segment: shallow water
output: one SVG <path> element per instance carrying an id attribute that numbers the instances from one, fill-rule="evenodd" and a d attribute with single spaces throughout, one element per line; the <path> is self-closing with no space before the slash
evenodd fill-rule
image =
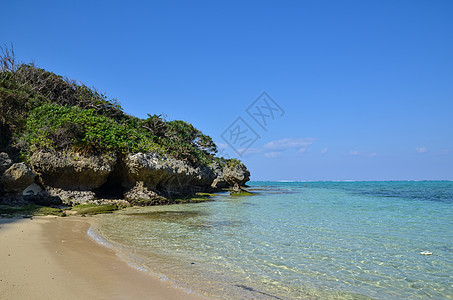
<path id="1" fill-rule="evenodd" d="M 244 197 L 232 197 L 225 193 L 215 197 L 215 201 L 205 203 L 126 209 L 112 215 L 102 215 L 90 233 L 114 249 L 134 267 L 154 274 L 179 286 L 210 298 L 241 299 L 443 299 L 453 298 L 453 182 L 254 182 L 250 184 L 256 195 Z M 432 255 L 420 255 L 421 251 L 431 251 Z"/>

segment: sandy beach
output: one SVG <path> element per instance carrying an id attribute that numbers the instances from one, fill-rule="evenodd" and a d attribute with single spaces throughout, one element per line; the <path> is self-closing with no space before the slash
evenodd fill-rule
<path id="1" fill-rule="evenodd" d="M 86 233 L 90 225 L 86 218 L 78 217 L 35 217 L 31 219 L 0 219 L 0 299 L 97 299 L 202 299 L 202 298 L 172 286 L 168 283 L 148 274 L 134 269 L 122 260 L 111 250 L 91 240 Z"/>

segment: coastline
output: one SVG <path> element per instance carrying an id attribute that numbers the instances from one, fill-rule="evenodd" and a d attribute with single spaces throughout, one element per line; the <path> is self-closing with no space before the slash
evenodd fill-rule
<path id="1" fill-rule="evenodd" d="M 34 217 L 30 219 L 0 219 L 0 255 L 1 259 L 0 278 L 0 299 L 60 299 L 64 300 L 83 299 L 165 299 L 173 300 L 182 299 L 198 300 L 203 298 L 174 287 L 169 283 L 133 268 L 117 256 L 114 251 L 97 243 L 90 238 L 87 233 L 90 226 L 89 218 L 75 217 L 62 218 L 58 217 Z"/>

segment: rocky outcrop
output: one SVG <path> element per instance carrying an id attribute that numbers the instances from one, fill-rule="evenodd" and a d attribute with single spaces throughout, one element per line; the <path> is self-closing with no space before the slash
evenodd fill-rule
<path id="1" fill-rule="evenodd" d="M 124 194 L 124 199 L 133 204 L 134 205 L 151 205 L 168 204 L 170 200 L 159 195 L 154 191 L 149 189 L 144 185 L 143 181 L 140 181 L 135 184 L 135 186 Z"/>
<path id="2" fill-rule="evenodd" d="M 1 178 L 6 170 L 12 165 L 12 161 L 7 153 L 3 152 L 0 152 L 0 203 L 4 197 L 1 196 L 4 194 L 3 185 L 1 179 Z"/>
<path id="3" fill-rule="evenodd" d="M 34 182 L 35 175 L 29 167 L 24 163 L 14 163 L 6 170 L 1 174 L 0 179 L 1 184 L 5 193 L 22 193 L 25 188 L 30 185 Z"/>
<path id="4" fill-rule="evenodd" d="M 240 187 L 245 185 L 246 182 L 250 180 L 250 173 L 249 171 L 244 164 L 240 163 L 236 163 L 232 165 L 226 165 L 223 169 L 223 177 L 226 182 L 232 187 L 232 193 L 239 193 L 240 191 Z"/>
<path id="5" fill-rule="evenodd" d="M 199 174 L 195 168 L 184 162 L 175 159 L 162 157 L 154 153 L 139 153 L 128 155 L 125 160 L 127 179 L 130 182 L 135 182 L 142 181 L 147 188 L 153 190 L 168 190 L 169 192 L 181 190 L 188 186 Z"/>
<path id="6" fill-rule="evenodd" d="M 62 202 L 69 205 L 84 203 L 97 199 L 96 193 L 90 190 L 72 190 L 64 188 L 57 188 L 49 186 L 45 186 L 45 190 L 43 190 L 40 194 L 43 198 L 58 199 Z M 59 200 L 54 200 L 52 201 L 56 202 Z"/>
<path id="7" fill-rule="evenodd" d="M 40 205 L 48 206 L 51 205 L 57 205 L 62 204 L 62 199 L 58 196 L 53 196 L 48 193 L 48 192 L 43 190 L 38 184 L 34 183 L 32 183 L 32 184 L 25 188 L 22 193 L 22 199 L 28 202 L 31 202 Z"/>
<path id="8" fill-rule="evenodd" d="M 185 162 L 171 158 L 159 156 L 157 153 L 138 153 L 128 155 L 125 159 L 125 163 L 126 185 L 131 188 L 139 181 L 147 190 L 156 191 L 162 195 L 169 197 L 190 193 L 197 189 L 202 189 L 209 188 L 221 170 L 219 164 L 214 164 L 211 166 L 206 166 L 195 168 Z"/>
<path id="9" fill-rule="evenodd" d="M 13 163 L 13 161 L 7 153 L 1 151 L 0 156 L 0 202 L 4 201 L 10 203 L 22 203 L 24 200 L 22 196 L 22 191 L 32 184 L 33 184 L 35 176 L 34 174 L 27 164 L 23 163 Z"/>
<path id="10" fill-rule="evenodd" d="M 153 153 L 139 153 L 111 158 L 90 155 L 86 156 L 78 154 L 51 151 L 47 152 L 41 151 L 33 154 L 30 159 L 30 168 L 24 163 L 13 164 L 7 155 L 0 153 L 0 183 L 4 191 L 10 193 L 16 193 L 24 199 L 37 203 L 62 203 L 73 204 L 105 199 L 123 199 L 134 205 L 147 205 L 171 203 L 172 199 L 202 191 L 217 189 L 231 185 L 236 191 L 249 180 L 250 173 L 244 165 L 240 163 L 233 166 L 227 166 L 223 168 L 217 162 L 207 166 L 194 167 L 185 162 Z"/>
<path id="11" fill-rule="evenodd" d="M 33 154 L 30 159 L 30 164 L 33 170 L 38 177 L 39 181 L 42 185 L 65 190 L 78 191 L 90 191 L 99 187 L 107 181 L 107 178 L 112 171 L 116 162 L 116 158 L 107 158 L 103 156 L 84 156 L 77 154 L 51 151 L 47 152 L 40 151 Z"/>
<path id="12" fill-rule="evenodd" d="M 12 164 L 13 163 L 8 154 L 4 152 L 0 152 L 0 175 L 9 168 Z"/>
<path id="13" fill-rule="evenodd" d="M 23 190 L 22 195 L 25 196 L 35 196 L 39 195 L 42 191 L 42 188 L 38 185 L 35 183 L 33 183 L 31 184 Z"/>

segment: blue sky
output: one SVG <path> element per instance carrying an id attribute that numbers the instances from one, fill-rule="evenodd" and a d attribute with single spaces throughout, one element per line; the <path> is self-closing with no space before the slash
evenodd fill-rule
<path id="1" fill-rule="evenodd" d="M 227 142 L 232 143 L 228 131 L 239 117 L 257 135 L 247 152 L 234 145 L 251 171 L 253 180 L 398 180 L 453 179 L 453 17 L 453 1 L 142 1 L 115 2 L 109 1 L 16 1 L 3 2 L 0 23 L 0 43 L 13 43 L 18 57 L 25 62 L 33 60 L 38 66 L 98 88 L 109 96 L 118 99 L 127 113 L 141 117 L 149 113 L 165 114 L 168 120 L 181 119 L 189 122 L 216 140 L 224 155 L 238 156 Z M 247 112 L 249 106 L 263 102 L 254 102 L 265 91 L 281 109 L 273 117 L 268 114 L 266 128 L 261 127 Z"/>

